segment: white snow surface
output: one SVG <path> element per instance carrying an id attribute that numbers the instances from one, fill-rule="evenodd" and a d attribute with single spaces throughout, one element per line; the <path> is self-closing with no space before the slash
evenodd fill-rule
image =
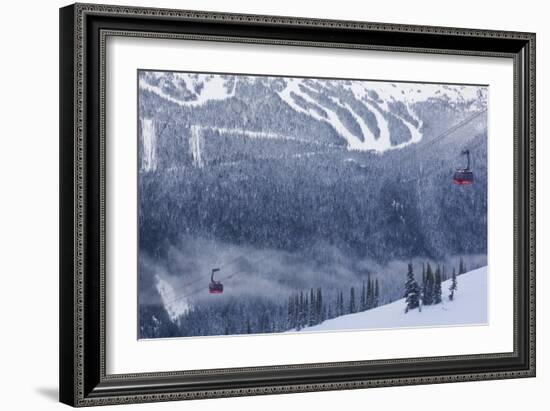
<path id="1" fill-rule="evenodd" d="M 191 131 L 190 135 L 189 140 L 190 153 L 193 159 L 193 163 L 195 167 L 202 168 L 204 167 L 204 163 L 202 158 L 201 139 L 201 132 L 199 126 L 191 126 Z"/>
<path id="2" fill-rule="evenodd" d="M 448 299 L 450 279 L 442 283 L 443 299 L 441 304 L 429 306 L 423 306 L 421 312 L 417 309 L 405 313 L 406 304 L 404 299 L 363 312 L 350 314 L 325 321 L 317 325 L 304 328 L 298 332 L 374 329 L 397 328 L 406 328 L 436 326 L 468 325 L 482 325 L 488 323 L 487 300 L 487 266 L 457 276 L 458 291 L 455 291 L 453 302 Z"/>
<path id="3" fill-rule="evenodd" d="M 161 278 L 158 274 L 155 277 L 156 283 L 156 287 L 158 292 L 161 297 L 163 304 L 169 316 L 172 321 L 176 321 L 180 316 L 184 314 L 188 311 L 189 307 L 187 303 L 187 299 L 182 299 L 176 292 L 170 283 Z"/>
<path id="4" fill-rule="evenodd" d="M 277 133 L 271 132 L 250 130 L 237 127 L 232 128 L 211 126 L 194 125 L 197 130 L 210 130 L 225 134 L 233 134 L 246 137 L 252 139 L 273 139 L 286 140 L 319 145 L 339 148 L 340 146 L 333 144 L 317 142 L 318 141 Z"/>
<path id="5" fill-rule="evenodd" d="M 152 119 L 143 119 L 141 123 L 142 125 L 143 153 L 143 159 L 142 168 L 146 171 L 155 170 L 157 165 L 156 156 L 156 140 L 155 125 Z"/>

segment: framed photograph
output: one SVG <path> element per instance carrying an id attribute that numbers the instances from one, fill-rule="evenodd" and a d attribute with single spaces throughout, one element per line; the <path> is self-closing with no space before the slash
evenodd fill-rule
<path id="1" fill-rule="evenodd" d="M 82 4 L 60 9 L 60 250 L 60 401 L 81 406 L 528 377 L 535 377 L 535 34 L 528 33 Z"/>

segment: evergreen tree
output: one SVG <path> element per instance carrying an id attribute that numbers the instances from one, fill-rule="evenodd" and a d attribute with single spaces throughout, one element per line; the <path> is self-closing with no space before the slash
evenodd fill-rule
<path id="1" fill-rule="evenodd" d="M 297 330 L 300 330 L 304 325 L 305 316 L 304 303 L 304 298 L 303 293 L 304 292 L 300 291 L 298 307 L 297 326 Z"/>
<path id="2" fill-rule="evenodd" d="M 363 280 L 362 286 L 360 300 L 360 311 L 365 311 L 367 307 L 366 306 L 366 290 L 365 283 Z"/>
<path id="3" fill-rule="evenodd" d="M 433 304 L 434 298 L 434 292 L 435 278 L 434 273 L 430 264 L 431 263 L 427 263 L 426 266 L 426 281 L 428 293 L 428 305 L 429 305 Z"/>
<path id="4" fill-rule="evenodd" d="M 422 284 L 424 285 L 426 282 L 426 269 L 424 261 L 422 264 Z"/>
<path id="5" fill-rule="evenodd" d="M 439 266 L 438 266 L 435 273 L 434 287 L 433 290 L 433 304 L 438 304 L 442 302 L 442 298 L 441 279 L 441 270 Z"/>
<path id="6" fill-rule="evenodd" d="M 410 310 L 419 307 L 420 301 L 420 289 L 414 277 L 413 268 L 412 264 L 408 264 L 408 271 L 406 277 L 405 290 L 404 295 L 406 303 L 406 307 L 405 311 L 406 313 Z"/>
<path id="7" fill-rule="evenodd" d="M 355 290 L 353 286 L 350 289 L 350 296 L 349 309 L 349 313 L 355 313 L 356 311 L 355 294 Z"/>
<path id="8" fill-rule="evenodd" d="M 288 302 L 287 317 L 287 329 L 291 329 L 295 328 L 295 314 L 294 297 L 292 294 L 289 298 Z"/>
<path id="9" fill-rule="evenodd" d="M 339 310 L 340 316 L 345 314 L 344 306 L 344 302 L 343 291 L 340 291 L 339 302 Z"/>
<path id="10" fill-rule="evenodd" d="M 296 328 L 298 324 L 299 318 L 299 294 L 297 293 L 295 293 L 294 300 L 294 307 L 293 324 L 293 328 Z"/>
<path id="11" fill-rule="evenodd" d="M 372 285 L 370 273 L 367 280 L 367 288 L 366 292 L 365 305 L 367 310 L 371 308 L 372 304 Z"/>
<path id="12" fill-rule="evenodd" d="M 422 281 L 421 288 L 421 300 L 420 302 L 423 306 L 425 303 L 427 291 L 427 281 L 426 275 L 425 264 L 423 263 Z"/>
<path id="13" fill-rule="evenodd" d="M 454 268 L 453 269 L 452 277 L 451 282 L 451 284 L 449 288 L 450 293 L 449 296 L 449 300 L 451 300 L 451 302 L 454 298 L 454 294 L 457 289 L 457 285 L 456 272 Z"/>
<path id="14" fill-rule="evenodd" d="M 307 291 L 306 292 L 304 298 L 304 312 L 302 322 L 302 326 L 304 327 L 308 325 L 309 315 L 309 301 Z"/>
<path id="15" fill-rule="evenodd" d="M 368 305 L 369 310 L 375 306 L 375 293 L 374 280 L 370 278 L 369 279 L 368 293 L 367 297 L 369 302 Z"/>
<path id="16" fill-rule="evenodd" d="M 312 287 L 310 290 L 310 301 L 308 313 L 308 325 L 311 326 L 315 325 L 316 323 L 317 307 L 314 292 Z"/>
<path id="17" fill-rule="evenodd" d="M 373 308 L 378 306 L 379 304 L 379 285 L 377 277 L 375 281 L 374 293 L 374 297 Z"/>
<path id="18" fill-rule="evenodd" d="M 462 257 L 460 258 L 458 274 L 462 274 L 466 272 L 466 268 L 464 263 Z"/>
<path id="19" fill-rule="evenodd" d="M 326 313 L 324 303 L 323 304 L 322 291 L 320 287 L 317 289 L 316 306 L 316 322 L 317 324 L 323 322 L 326 318 Z"/>
<path id="20" fill-rule="evenodd" d="M 426 272 L 426 277 L 425 281 L 423 285 L 422 302 L 423 305 L 431 305 L 433 302 L 433 290 L 435 281 L 433 272 L 430 263 L 427 263 Z"/>

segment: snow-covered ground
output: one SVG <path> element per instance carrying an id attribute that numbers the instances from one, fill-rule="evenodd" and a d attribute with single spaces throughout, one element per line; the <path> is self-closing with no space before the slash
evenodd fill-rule
<path id="1" fill-rule="evenodd" d="M 468 272 L 457 277 L 458 290 L 455 294 L 453 302 L 448 299 L 450 279 L 442 283 L 443 299 L 441 304 L 430 306 L 422 306 L 422 313 L 417 309 L 405 313 L 405 303 L 404 299 L 363 312 L 343 316 L 326 321 L 318 325 L 304 328 L 301 332 L 342 330 L 363 329 L 400 328 L 473 324 L 484 324 L 488 323 L 487 302 L 487 266 Z"/>

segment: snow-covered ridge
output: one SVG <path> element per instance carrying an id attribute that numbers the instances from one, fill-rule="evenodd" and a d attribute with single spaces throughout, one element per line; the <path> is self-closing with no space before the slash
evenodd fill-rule
<path id="1" fill-rule="evenodd" d="M 140 75 L 139 80 L 139 85 L 140 89 L 150 91 L 171 102 L 186 107 L 200 106 L 212 100 L 223 100 L 234 96 L 235 88 L 224 76 L 216 75 L 179 73 L 149 72 L 145 72 Z"/>
<path id="2" fill-rule="evenodd" d="M 403 328 L 473 324 L 480 325 L 488 323 L 487 296 L 487 266 L 457 276 L 458 290 L 454 295 L 453 301 L 449 301 L 448 292 L 451 280 L 446 281 L 442 283 L 443 299 L 442 303 L 430 306 L 423 306 L 421 312 L 417 309 L 405 313 L 406 305 L 404 299 L 366 311 L 347 315 L 328 320 L 314 326 L 303 328 L 300 332 L 347 330 L 383 329 L 388 328 Z"/>
<path id="3" fill-rule="evenodd" d="M 408 104 L 413 104 L 431 99 L 441 99 L 446 100 L 455 104 L 462 104 L 468 106 L 470 110 L 478 110 L 484 108 L 487 103 L 487 87 L 466 85 L 457 85 L 418 83 L 392 83 L 370 82 L 359 82 L 375 93 L 382 102 L 395 101 L 402 101 Z"/>
<path id="4" fill-rule="evenodd" d="M 282 103 L 287 105 L 298 115 L 306 115 L 312 120 L 328 124 L 344 139 L 349 150 L 373 150 L 379 152 L 401 148 L 421 141 L 423 136 L 423 122 L 419 117 L 415 106 L 419 103 L 436 99 L 453 107 L 458 107 L 465 112 L 476 111 L 486 108 L 487 102 L 487 87 L 480 86 L 389 82 L 354 80 L 342 80 L 207 74 L 160 72 L 141 72 L 139 78 L 139 89 L 149 91 L 166 100 L 183 107 L 200 107 L 211 101 L 219 101 L 241 96 L 237 95 L 238 84 L 257 87 L 254 92 L 260 100 L 268 95 L 278 95 Z M 281 135 L 265 130 L 253 136 L 261 138 L 277 138 Z M 242 99 L 252 99 L 256 98 L 248 94 Z M 401 124 L 399 131 L 395 131 L 397 123 Z M 265 87 L 265 93 L 261 91 L 261 87 Z M 253 132 L 246 132 L 252 137 Z"/>

